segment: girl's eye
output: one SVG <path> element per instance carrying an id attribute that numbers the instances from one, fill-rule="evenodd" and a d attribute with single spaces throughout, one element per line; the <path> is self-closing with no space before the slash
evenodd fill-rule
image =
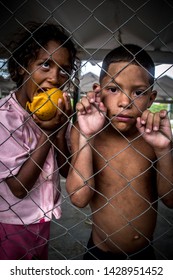
<path id="1" fill-rule="evenodd" d="M 60 75 L 62 76 L 69 77 L 69 75 L 67 71 L 63 69 L 60 69 Z"/>
<path id="2" fill-rule="evenodd" d="M 46 62 L 42 63 L 42 67 L 45 69 L 49 69 L 50 64 L 49 63 L 48 61 L 44 61 Z"/>

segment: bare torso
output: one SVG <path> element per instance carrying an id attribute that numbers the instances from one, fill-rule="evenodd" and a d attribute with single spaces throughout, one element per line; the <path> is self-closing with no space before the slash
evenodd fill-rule
<path id="1" fill-rule="evenodd" d="M 156 175 L 152 163 L 155 159 L 154 151 L 143 141 L 142 136 L 130 142 L 122 137 L 115 135 L 110 136 L 108 132 L 104 132 L 96 137 L 94 145 L 96 150 L 94 153 L 94 168 L 97 175 L 95 175 L 95 185 L 96 191 L 90 204 L 93 214 L 93 241 L 98 247 L 105 251 L 132 253 L 139 250 L 147 245 L 150 239 L 151 241 L 156 222 L 156 212 L 157 204 L 153 202 L 157 200 L 156 183 Z"/>

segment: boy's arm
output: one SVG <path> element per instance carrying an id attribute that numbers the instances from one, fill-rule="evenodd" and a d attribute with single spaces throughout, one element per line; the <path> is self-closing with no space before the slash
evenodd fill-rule
<path id="1" fill-rule="evenodd" d="M 139 131 L 142 135 L 146 142 L 152 146 L 154 151 L 157 158 L 156 162 L 157 182 L 157 188 L 159 196 L 162 200 L 168 207 L 173 208 L 173 152 L 172 135 L 170 121 L 165 110 L 160 110 L 162 111 L 155 113 L 151 113 L 148 109 L 140 116 L 142 117 L 137 119 L 137 127 Z"/>
<path id="2" fill-rule="evenodd" d="M 68 193 L 69 193 L 72 203 L 78 207 L 85 207 L 89 202 L 92 197 L 94 189 L 94 177 L 92 177 L 93 173 L 93 164 L 92 145 L 91 141 L 87 141 L 87 140 L 79 131 L 79 127 L 75 125 L 72 129 L 71 134 L 71 140 L 72 158 L 70 170 L 66 181 L 66 188 Z"/>
<path id="3" fill-rule="evenodd" d="M 72 128 L 71 134 L 71 138 L 72 158 L 71 167 L 66 181 L 66 185 L 67 191 L 70 195 L 72 203 L 79 207 L 84 207 L 88 204 L 91 199 L 94 192 L 95 182 L 94 183 L 93 160 L 93 152 L 94 138 L 97 133 L 101 130 L 105 123 L 105 116 L 107 109 L 101 101 L 98 92 L 90 92 L 87 97 L 83 97 L 81 101 L 77 103 L 76 107 L 78 114 L 78 124 Z M 91 97 L 90 99 L 89 94 Z"/>
<path id="4" fill-rule="evenodd" d="M 162 200 L 165 205 L 171 208 L 173 208 L 173 145 L 170 144 L 167 148 L 167 149 L 161 151 L 159 150 L 155 150 L 156 155 L 158 160 L 157 161 L 156 165 L 157 171 L 157 184 L 158 194 L 159 196 Z"/>

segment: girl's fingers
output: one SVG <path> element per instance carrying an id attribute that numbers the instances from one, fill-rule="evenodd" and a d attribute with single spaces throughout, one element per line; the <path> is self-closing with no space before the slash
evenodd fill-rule
<path id="1" fill-rule="evenodd" d="M 67 111 L 68 110 L 71 108 L 71 98 L 67 92 L 64 92 L 63 95 L 65 103 L 65 107 Z"/>

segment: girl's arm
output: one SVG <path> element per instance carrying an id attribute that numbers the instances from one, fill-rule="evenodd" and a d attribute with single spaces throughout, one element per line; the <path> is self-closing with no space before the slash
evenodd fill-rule
<path id="1" fill-rule="evenodd" d="M 47 121 L 43 121 L 38 118 L 34 115 L 33 116 L 35 122 L 40 128 L 42 132 L 34 151 L 30 154 L 28 158 L 22 166 L 19 171 L 17 175 L 12 177 L 7 178 L 6 181 L 9 187 L 12 192 L 16 197 L 21 198 L 25 197 L 27 194 L 33 187 L 41 172 L 46 159 L 52 145 L 56 146 L 63 151 L 59 151 L 58 160 L 60 166 L 63 165 L 63 157 L 62 153 L 68 154 L 66 144 L 64 131 L 66 130 L 67 125 L 63 126 L 64 123 L 68 121 L 67 113 L 71 106 L 68 99 L 67 94 L 64 94 L 65 100 L 65 109 L 61 99 L 59 100 L 58 105 L 59 109 L 56 114 L 51 120 Z M 62 137 L 59 140 L 59 135 Z"/>
<path id="2" fill-rule="evenodd" d="M 70 136 L 70 130 L 69 132 L 70 125 L 68 125 L 68 127 L 59 131 L 56 136 L 53 143 L 54 146 L 56 151 L 57 161 L 60 173 L 64 178 L 66 178 L 69 170 L 71 158 L 70 145 L 70 143 L 68 143 Z"/>
<path id="3" fill-rule="evenodd" d="M 69 133 L 70 135 L 69 127 L 70 129 L 70 119 L 72 115 L 72 110 L 71 101 L 70 97 L 67 92 L 64 92 L 63 95 L 64 99 L 64 103 L 65 103 L 63 107 L 60 106 L 63 104 L 58 104 L 59 108 L 61 109 L 59 112 L 61 116 L 59 125 L 60 129 L 57 131 L 56 136 L 53 143 L 56 151 L 57 157 L 57 163 L 60 170 L 59 170 L 61 175 L 65 178 L 66 178 L 69 170 L 70 164 L 69 166 L 70 160 L 70 143 L 68 143 L 68 138 L 70 138 Z"/>
<path id="4" fill-rule="evenodd" d="M 19 171 L 17 175 L 12 177 L 7 178 L 6 181 L 10 189 L 15 196 L 19 198 L 24 198 L 34 185 L 40 174 L 45 161 L 49 151 L 51 147 L 51 143 L 48 138 L 48 136 L 44 133 L 42 133 L 35 149 L 29 157 L 22 166 Z"/>

